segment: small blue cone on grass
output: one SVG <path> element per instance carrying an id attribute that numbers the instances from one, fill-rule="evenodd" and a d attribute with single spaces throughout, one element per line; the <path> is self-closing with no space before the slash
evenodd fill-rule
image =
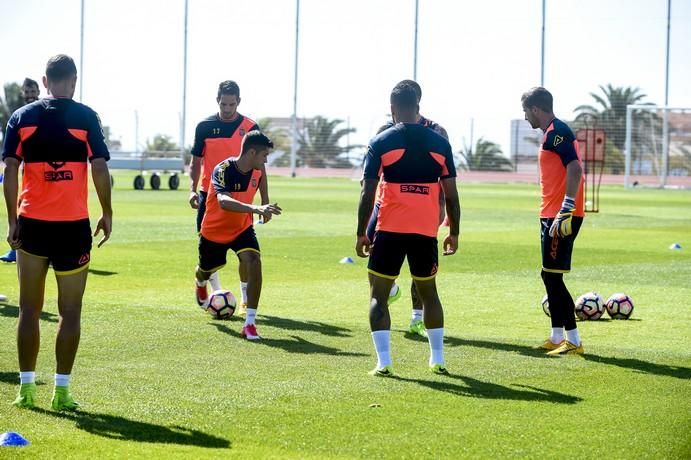
<path id="1" fill-rule="evenodd" d="M 18 433 L 14 432 L 4 432 L 0 437 L 0 446 L 25 446 L 29 444 L 28 440 Z"/>
<path id="2" fill-rule="evenodd" d="M 342 264 L 353 264 L 354 262 L 354 260 L 350 257 L 345 257 L 341 259 L 339 263 Z"/>
<path id="3" fill-rule="evenodd" d="M 674 250 L 679 250 L 681 249 L 681 245 L 678 243 L 673 243 L 669 248 L 669 249 Z"/>

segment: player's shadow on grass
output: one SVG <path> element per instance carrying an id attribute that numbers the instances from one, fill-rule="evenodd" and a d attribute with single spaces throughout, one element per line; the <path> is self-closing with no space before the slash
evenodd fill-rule
<path id="1" fill-rule="evenodd" d="M 0 383 L 8 384 L 13 385 L 19 385 L 20 383 L 19 374 L 18 370 L 13 372 L 0 372 Z M 47 385 L 45 381 L 39 379 L 35 382 L 37 386 Z"/>
<path id="2" fill-rule="evenodd" d="M 88 270 L 89 274 L 92 274 L 98 276 L 109 276 L 116 275 L 119 273 L 117 272 L 93 269 L 89 268 Z"/>
<path id="3" fill-rule="evenodd" d="M 315 321 L 297 321 L 292 319 L 274 316 L 264 315 L 260 315 L 266 324 L 283 330 L 293 330 L 318 332 L 325 335 L 339 337 L 351 337 L 351 330 L 346 328 L 331 325 L 326 323 Z"/>
<path id="4" fill-rule="evenodd" d="M 150 423 L 137 421 L 118 416 L 82 411 L 70 413 L 49 411 L 44 409 L 36 408 L 32 411 L 42 414 L 75 422 L 76 427 L 89 433 L 111 439 L 125 441 L 187 445 L 211 448 L 231 448 L 231 441 L 207 434 L 200 431 L 174 425 L 169 427 Z"/>
<path id="5" fill-rule="evenodd" d="M 336 356 L 349 356 L 354 357 L 367 356 L 366 354 L 360 353 L 343 351 L 337 348 L 329 347 L 308 341 L 296 335 L 292 335 L 290 339 L 278 339 L 262 337 L 256 344 L 279 348 L 291 353 L 306 354 L 322 354 Z M 240 333 L 222 324 L 212 323 L 219 331 L 242 340 L 247 340 L 242 337 Z"/>
<path id="6" fill-rule="evenodd" d="M 682 379 L 691 379 L 691 368 L 661 364 L 630 358 L 622 358 L 601 356 L 589 353 L 586 351 L 582 358 L 586 360 L 621 367 L 648 374 L 667 376 Z M 514 344 L 481 340 L 465 339 L 446 336 L 445 343 L 450 346 L 467 346 L 491 349 L 518 353 L 526 356 L 550 359 L 560 359 L 547 356 L 546 351 L 523 345 Z"/>
<path id="7" fill-rule="evenodd" d="M 17 318 L 19 315 L 19 308 L 18 306 L 5 303 L 0 303 L 0 316 Z M 58 315 L 43 310 L 40 315 L 40 319 L 48 322 L 57 323 L 59 319 Z"/>
<path id="8" fill-rule="evenodd" d="M 439 391 L 445 392 L 459 396 L 480 398 L 528 401 L 538 401 L 563 404 L 575 404 L 584 400 L 579 397 L 526 385 L 514 385 L 510 387 L 483 381 L 460 375 L 443 376 L 444 380 L 429 380 L 405 378 L 397 376 L 392 377 L 398 380 L 415 383 Z M 462 384 L 451 382 L 451 379 L 462 382 Z"/>

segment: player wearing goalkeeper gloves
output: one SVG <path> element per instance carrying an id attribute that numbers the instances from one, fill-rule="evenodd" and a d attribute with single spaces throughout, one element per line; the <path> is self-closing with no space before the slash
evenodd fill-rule
<path id="1" fill-rule="evenodd" d="M 583 173 L 577 142 L 571 129 L 563 122 L 555 117 L 553 110 L 553 97 L 545 88 L 536 87 L 523 94 L 521 99 L 525 118 L 534 129 L 540 128 L 544 134 L 539 153 L 540 183 L 542 196 L 540 213 L 542 261 L 542 277 L 546 290 L 551 312 L 552 331 L 549 338 L 539 347 L 548 350 L 548 355 L 580 354 L 584 352 L 576 324 L 573 300 L 563 281 L 563 274 L 569 272 L 574 241 L 582 224 L 584 213 L 584 189 L 582 177 Z"/>

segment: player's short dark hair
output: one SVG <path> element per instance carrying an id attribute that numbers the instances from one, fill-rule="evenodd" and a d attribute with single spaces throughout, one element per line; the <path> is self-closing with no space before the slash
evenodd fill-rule
<path id="1" fill-rule="evenodd" d="M 420 102 L 422 94 L 421 87 L 416 81 L 407 79 L 401 81 L 397 83 L 396 87 L 403 86 L 408 86 L 412 87 L 415 91 L 417 95 L 418 103 Z"/>
<path id="2" fill-rule="evenodd" d="M 33 87 L 37 88 L 39 87 L 38 82 L 32 79 L 27 77 L 28 78 L 25 78 L 23 82 L 22 87 Z"/>
<path id="3" fill-rule="evenodd" d="M 275 146 L 273 143 L 265 134 L 258 130 L 253 130 L 248 132 L 243 139 L 242 148 L 242 153 L 244 153 L 250 149 L 254 148 L 255 149 L 264 147 L 271 149 Z"/>
<path id="4" fill-rule="evenodd" d="M 77 69 L 73 59 L 65 54 L 59 54 L 52 57 L 48 60 L 46 67 L 46 75 L 47 79 L 54 82 L 58 82 L 66 80 L 66 79 L 77 75 Z"/>
<path id="5" fill-rule="evenodd" d="M 543 87 L 535 87 L 522 94 L 521 101 L 524 108 L 536 107 L 546 112 L 551 113 L 553 110 L 553 97 L 551 93 Z"/>
<path id="6" fill-rule="evenodd" d="M 235 81 L 227 80 L 220 83 L 218 87 L 217 100 L 221 100 L 220 99 L 222 95 L 234 95 L 240 98 L 240 90 L 238 85 Z"/>
<path id="7" fill-rule="evenodd" d="M 418 105 L 418 96 L 413 86 L 405 84 L 398 84 L 393 89 L 390 96 L 390 102 L 392 106 L 401 109 L 415 109 Z"/>

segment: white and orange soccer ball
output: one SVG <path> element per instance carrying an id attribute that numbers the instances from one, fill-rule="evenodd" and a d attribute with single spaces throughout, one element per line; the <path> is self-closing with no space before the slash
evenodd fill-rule
<path id="1" fill-rule="evenodd" d="M 603 299 L 597 292 L 589 292 L 582 295 L 575 301 L 575 312 L 578 319 L 583 320 L 597 320 L 603 315 L 605 308 Z"/>
<path id="2" fill-rule="evenodd" d="M 234 314 L 237 304 L 237 302 L 233 294 L 229 290 L 220 289 L 212 292 L 209 298 L 206 311 L 215 319 L 228 319 Z"/>
<path id="3" fill-rule="evenodd" d="M 632 299 L 627 295 L 623 293 L 615 293 L 610 296 L 605 305 L 607 312 L 612 319 L 628 319 L 632 314 L 634 307 Z"/>

